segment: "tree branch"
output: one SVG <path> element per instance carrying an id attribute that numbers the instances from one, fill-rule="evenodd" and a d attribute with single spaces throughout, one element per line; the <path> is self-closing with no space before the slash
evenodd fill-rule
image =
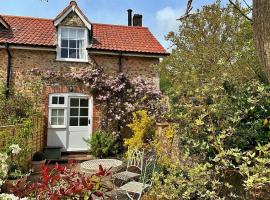
<path id="1" fill-rule="evenodd" d="M 253 22 L 253 20 L 245 14 L 239 6 L 231 0 L 228 0 L 230 4 L 232 4 L 235 9 L 243 16 L 248 20 L 251 22 Z"/>
<path id="2" fill-rule="evenodd" d="M 192 14 L 190 14 L 193 8 L 192 4 L 193 2 L 193 0 L 188 0 L 187 7 L 185 13 L 185 14 L 178 19 L 176 19 L 181 21 L 184 20 L 190 16 Z"/>
<path id="3" fill-rule="evenodd" d="M 248 4 L 246 0 L 243 0 L 243 1 L 250 11 L 254 10 L 253 9 L 253 7 Z"/>

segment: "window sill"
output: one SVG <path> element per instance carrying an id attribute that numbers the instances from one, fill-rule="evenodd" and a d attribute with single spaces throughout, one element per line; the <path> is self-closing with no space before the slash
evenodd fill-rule
<path id="1" fill-rule="evenodd" d="M 73 62 L 84 63 L 88 63 L 88 60 L 78 59 L 71 59 L 61 58 L 57 58 L 56 61 L 65 62 Z"/>

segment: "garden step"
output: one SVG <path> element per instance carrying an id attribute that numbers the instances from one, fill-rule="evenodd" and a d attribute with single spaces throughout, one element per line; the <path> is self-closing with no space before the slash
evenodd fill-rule
<path id="1" fill-rule="evenodd" d="M 48 161 L 55 162 L 68 162 L 70 160 L 83 162 L 84 161 L 90 160 L 95 158 L 91 155 L 84 153 L 62 153 L 61 158 L 59 159 L 51 159 Z"/>

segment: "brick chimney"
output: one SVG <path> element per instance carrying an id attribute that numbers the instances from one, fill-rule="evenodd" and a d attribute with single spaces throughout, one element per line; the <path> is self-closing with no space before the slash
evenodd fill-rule
<path id="1" fill-rule="evenodd" d="M 128 26 L 132 26 L 132 11 L 133 13 L 132 9 L 129 9 L 127 10 L 128 14 Z"/>
<path id="2" fill-rule="evenodd" d="M 142 20 L 143 16 L 139 14 L 134 14 L 133 19 L 133 26 L 138 26 L 142 27 Z"/>

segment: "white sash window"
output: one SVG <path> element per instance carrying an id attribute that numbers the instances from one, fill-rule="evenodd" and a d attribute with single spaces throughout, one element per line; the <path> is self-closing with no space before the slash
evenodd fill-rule
<path id="1" fill-rule="evenodd" d="M 86 61 L 88 60 L 87 51 L 87 42 L 88 44 L 87 38 L 88 32 L 86 28 L 65 27 L 59 27 L 58 36 L 58 44 L 59 42 L 58 50 L 57 54 L 58 60 L 67 61 Z"/>

